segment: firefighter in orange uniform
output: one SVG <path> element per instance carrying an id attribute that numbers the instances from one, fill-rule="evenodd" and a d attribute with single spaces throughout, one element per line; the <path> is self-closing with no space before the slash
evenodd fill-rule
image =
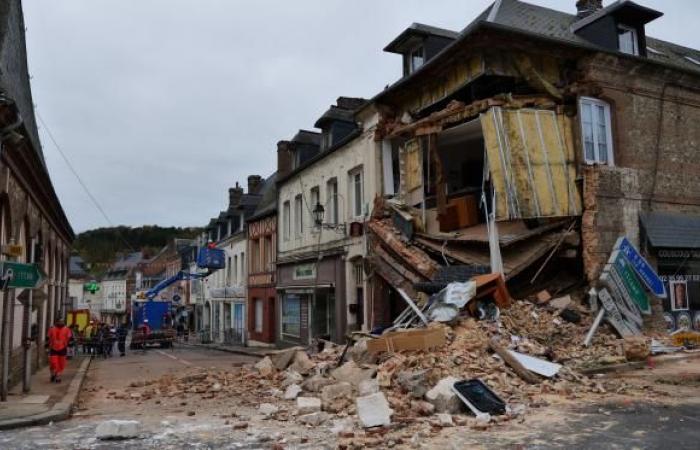
<path id="1" fill-rule="evenodd" d="M 67 349 L 72 335 L 71 330 L 65 326 L 63 319 L 58 318 L 55 322 L 55 325 L 50 328 L 47 335 L 49 350 L 49 361 L 51 376 L 51 381 L 57 383 L 61 381 L 60 377 L 65 368 L 66 364 Z"/>

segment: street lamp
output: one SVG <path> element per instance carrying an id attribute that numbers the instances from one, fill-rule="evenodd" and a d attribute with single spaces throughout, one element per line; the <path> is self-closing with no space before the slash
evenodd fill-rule
<path id="1" fill-rule="evenodd" d="M 322 226 L 325 212 L 324 208 L 318 201 L 312 212 L 316 226 Z"/>
<path id="2" fill-rule="evenodd" d="M 325 208 L 318 201 L 317 203 L 312 211 L 312 215 L 314 220 L 315 226 L 322 229 L 327 229 L 334 230 L 338 232 L 346 233 L 346 223 L 323 223 L 325 212 Z"/>

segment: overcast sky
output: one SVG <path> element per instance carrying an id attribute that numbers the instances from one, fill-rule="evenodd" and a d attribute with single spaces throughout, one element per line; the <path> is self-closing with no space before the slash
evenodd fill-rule
<path id="1" fill-rule="evenodd" d="M 366 1 L 332 0 L 23 0 L 34 103 L 67 156 L 115 224 L 203 225 L 227 205 L 227 188 L 251 174 L 270 175 L 276 168 L 276 141 L 291 138 L 299 128 L 309 128 L 339 95 L 370 97 L 400 77 L 400 56 L 381 52 L 382 48 L 413 21 L 460 30 L 492 2 L 485 0 L 378 0 Z M 46 159 L 55 188 L 76 232 L 107 225 L 71 173 L 44 131 L 40 129 Z M 648 35 L 700 49 L 700 34 L 697 29 L 700 5 L 696 0 L 638 0 L 666 14 L 647 28 Z M 534 3 L 574 13 L 576 0 L 530 0 Z"/>

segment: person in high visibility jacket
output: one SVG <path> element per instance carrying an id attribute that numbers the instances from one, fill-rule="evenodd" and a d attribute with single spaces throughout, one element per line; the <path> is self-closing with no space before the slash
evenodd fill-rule
<path id="1" fill-rule="evenodd" d="M 47 334 L 49 350 L 49 361 L 51 376 L 51 381 L 59 383 L 61 380 L 61 373 L 65 370 L 68 345 L 72 335 L 71 330 L 65 326 L 64 320 L 59 318 L 55 321 L 55 325 L 50 328 Z"/>

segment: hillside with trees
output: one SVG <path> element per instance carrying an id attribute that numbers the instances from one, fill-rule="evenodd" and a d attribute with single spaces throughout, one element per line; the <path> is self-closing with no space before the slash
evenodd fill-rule
<path id="1" fill-rule="evenodd" d="M 141 250 L 153 254 L 163 247 L 173 238 L 194 238 L 201 232 L 201 228 L 191 227 L 187 228 L 173 227 L 163 227 L 155 225 L 148 225 L 139 227 L 132 227 L 124 226 L 100 228 L 83 232 L 77 235 L 74 244 L 74 248 L 90 266 L 105 266 L 114 261 L 120 253 L 128 253 Z"/>

